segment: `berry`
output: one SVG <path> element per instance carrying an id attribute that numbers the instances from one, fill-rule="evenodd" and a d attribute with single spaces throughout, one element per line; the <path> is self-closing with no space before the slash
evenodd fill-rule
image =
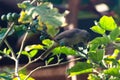
<path id="1" fill-rule="evenodd" d="M 15 20 L 17 20 L 19 17 L 20 16 L 16 13 L 12 13 L 12 18 Z"/>
<path id="2" fill-rule="evenodd" d="M 6 19 L 7 21 L 7 18 L 5 14 L 1 16 L 1 20 L 5 21 Z"/>
<path id="3" fill-rule="evenodd" d="M 9 21 L 13 21 L 12 14 L 13 13 L 8 13 L 7 16 L 7 20 Z"/>

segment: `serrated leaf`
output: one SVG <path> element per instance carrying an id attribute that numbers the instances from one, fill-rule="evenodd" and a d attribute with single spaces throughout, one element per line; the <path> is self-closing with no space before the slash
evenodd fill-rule
<path id="1" fill-rule="evenodd" d="M 111 40 L 116 40 L 116 39 L 120 34 L 120 28 L 116 27 L 118 28 L 114 29 L 111 33 L 110 31 L 110 36 Z"/>
<path id="2" fill-rule="evenodd" d="M 100 19 L 99 24 L 102 29 L 110 31 L 114 30 L 117 26 L 117 25 L 112 17 L 104 16 L 101 18 Z"/>
<path id="3" fill-rule="evenodd" d="M 102 61 L 104 54 L 104 50 L 103 49 L 99 49 L 97 50 L 95 51 L 97 52 L 89 52 L 88 57 L 89 55 L 89 57 L 93 62 L 98 63 Z"/>
<path id="4" fill-rule="evenodd" d="M 92 72 L 93 69 L 91 64 L 84 62 L 77 62 L 73 67 L 67 70 L 67 73 L 71 75 L 68 76 L 80 75 L 81 74 Z"/>
<path id="5" fill-rule="evenodd" d="M 98 26 L 94 26 L 90 29 L 95 32 L 103 35 L 105 32 L 106 31 Z"/>
<path id="6" fill-rule="evenodd" d="M 120 67 L 116 67 L 114 68 L 110 68 L 106 70 L 103 71 L 104 73 L 111 76 L 118 77 L 120 76 Z"/>

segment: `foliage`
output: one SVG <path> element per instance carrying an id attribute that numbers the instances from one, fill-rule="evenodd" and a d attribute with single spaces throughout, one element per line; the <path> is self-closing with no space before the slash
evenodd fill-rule
<path id="1" fill-rule="evenodd" d="M 100 34 L 102 36 L 96 38 L 89 42 L 88 47 L 88 51 L 87 53 L 81 52 L 80 48 L 79 46 L 79 50 L 75 50 L 69 47 L 65 46 L 59 46 L 52 50 L 53 54 L 49 59 L 45 61 L 45 65 L 44 66 L 40 66 L 31 71 L 29 74 L 23 73 L 21 73 L 26 67 L 42 58 L 39 56 L 38 57 L 34 59 L 34 57 L 38 54 L 39 54 L 39 51 L 43 51 L 50 48 L 54 44 L 54 40 L 51 40 L 51 38 L 57 35 L 59 31 L 59 27 L 64 27 L 62 26 L 66 25 L 64 14 L 59 13 L 58 9 L 54 8 L 52 3 L 47 2 L 43 2 L 38 0 L 34 0 L 31 2 L 25 1 L 21 3 L 18 3 L 18 7 L 22 9 L 20 13 L 20 14 L 13 13 L 9 13 L 6 15 L 2 15 L 1 18 L 3 21 L 7 21 L 8 23 L 8 27 L 6 28 L 2 28 L 0 31 L 0 47 L 4 41 L 7 47 L 2 50 L 2 48 L 0 51 L 1 55 L 4 55 L 9 58 L 15 61 L 15 68 L 13 71 L 7 70 L 9 71 L 0 73 L 0 79 L 15 80 L 34 80 L 30 75 L 35 71 L 39 69 L 51 66 L 59 65 L 62 60 L 60 57 L 60 54 L 79 56 L 79 59 L 87 58 L 87 61 L 83 62 L 78 62 L 71 68 L 66 71 L 69 75 L 69 77 L 86 73 L 90 73 L 88 79 L 91 80 L 119 80 L 120 78 L 119 76 L 120 72 L 120 60 L 118 59 L 117 58 L 119 54 L 120 50 L 119 41 L 120 43 L 120 37 L 119 39 L 120 33 L 120 29 L 117 25 L 112 17 L 104 16 L 97 22 L 98 21 L 95 21 L 95 25 L 90 28 L 93 32 Z M 18 52 L 14 52 L 13 48 L 10 46 L 8 40 L 7 42 L 7 37 L 16 33 L 18 32 L 23 32 L 24 34 L 23 40 L 21 44 L 20 49 Z M 40 33 L 41 35 L 40 37 L 41 43 L 39 44 L 28 45 L 24 47 L 25 41 L 27 37 L 31 32 L 34 33 Z M 24 55 L 28 57 L 28 63 L 23 66 L 23 67 L 19 69 L 19 60 L 21 55 Z M 107 53 L 106 49 L 109 44 L 113 44 L 114 50 L 115 51 L 111 54 Z M 58 61 L 58 62 L 54 64 L 49 64 L 54 60 L 53 55 L 56 55 L 57 55 Z M 37 2 L 37 5 L 32 4 Z M 22 33 L 17 34 L 21 36 Z M 85 54 L 85 57 L 81 56 Z M 84 51 L 84 49 L 81 50 Z"/>
<path id="2" fill-rule="evenodd" d="M 33 63 L 41 59 L 39 56 L 37 58 L 33 59 L 39 52 L 39 50 L 43 51 L 44 50 L 47 48 L 49 48 L 53 43 L 53 41 L 49 39 L 45 39 L 45 38 L 57 36 L 55 35 L 58 34 L 59 30 L 59 27 L 63 27 L 66 25 L 65 18 L 66 13 L 59 13 L 58 9 L 53 7 L 53 4 L 49 2 L 36 0 L 31 1 L 33 2 L 28 1 L 24 1 L 21 3 L 17 3 L 19 9 L 20 7 L 21 11 L 18 15 L 18 13 L 13 13 L 9 12 L 8 14 L 4 14 L 1 16 L 1 20 L 6 21 L 8 24 L 8 28 L 6 25 L 6 28 L 2 28 L 0 31 L 0 46 L 4 43 L 5 43 L 7 47 L 3 48 L 5 49 L 0 49 L 0 54 L 3 55 L 2 59 L 4 56 L 7 57 L 15 61 L 15 68 L 13 72 L 12 71 L 8 71 L 13 73 L 8 74 L 10 75 L 8 76 L 7 77 L 8 73 L 4 73 L 0 74 L 0 79 L 11 80 L 33 80 L 35 79 L 31 78 L 29 74 L 27 75 L 23 73 L 20 73 L 22 70 L 32 63 Z M 13 48 L 9 43 L 7 40 L 8 35 L 10 37 L 14 34 L 18 36 L 18 37 L 24 34 L 25 35 L 21 44 L 20 49 L 18 52 L 14 52 Z M 41 34 L 40 39 L 42 42 L 42 44 L 38 44 L 28 45 L 24 48 L 24 46 L 26 39 L 31 33 L 34 34 L 40 33 Z M 19 60 L 21 55 L 24 55 L 28 57 L 29 62 L 26 64 L 20 69 L 19 68 Z M 53 58 L 50 58 L 47 62 L 45 66 L 49 64 L 51 62 Z"/>
<path id="3" fill-rule="evenodd" d="M 117 25 L 112 17 L 104 16 L 101 18 L 100 18 L 99 22 L 96 22 L 95 20 L 95 26 L 91 27 L 91 30 L 99 34 L 101 34 L 101 37 L 97 37 L 91 41 L 90 40 L 89 45 L 88 58 L 87 62 L 81 62 L 81 63 L 77 64 L 73 67 L 70 69 L 68 69 L 68 73 L 69 73 L 71 77 L 73 74 L 76 75 L 83 73 L 90 73 L 88 79 L 89 80 L 118 80 L 120 79 L 119 74 L 120 74 L 119 72 L 120 68 L 119 68 L 120 66 L 118 57 L 120 50 L 120 48 L 118 48 L 119 43 L 120 42 L 116 40 L 119 38 L 120 34 L 120 29 Z M 83 63 L 90 64 L 92 65 L 91 69 L 93 70 L 91 71 L 92 70 L 88 71 L 83 71 L 85 72 L 81 71 L 84 70 L 84 69 L 80 67 L 78 68 L 77 67 L 79 64 L 79 66 L 84 64 Z M 115 46 L 111 46 L 114 48 L 114 52 L 112 54 L 108 53 L 107 53 L 106 49 L 109 44 L 113 44 Z M 78 69 L 80 68 L 83 70 L 80 70 Z M 85 70 L 86 70 L 90 68 L 86 68 Z M 83 67 L 85 68 L 85 66 Z M 91 73 L 92 72 L 94 73 Z"/>

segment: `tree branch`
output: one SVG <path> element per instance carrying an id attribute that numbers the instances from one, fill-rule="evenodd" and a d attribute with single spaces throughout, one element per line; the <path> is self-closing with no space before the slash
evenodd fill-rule
<path id="1" fill-rule="evenodd" d="M 75 61 L 83 59 L 81 58 L 77 58 L 64 62 L 58 64 L 58 61 L 56 64 L 52 64 L 43 66 L 40 66 L 36 68 L 31 71 L 30 72 L 24 80 L 26 80 L 36 71 L 40 69 L 52 67 L 60 65 L 62 65 Z"/>
<path id="2" fill-rule="evenodd" d="M 28 30 L 25 34 L 21 44 L 20 51 L 19 50 L 17 58 L 19 58 L 23 49 L 25 41 L 27 37 L 28 33 Z"/>
<path id="3" fill-rule="evenodd" d="M 8 29 L 0 42 L 0 47 L 8 35 L 11 30 L 12 30 L 14 23 L 11 23 L 9 27 L 8 25 Z"/>

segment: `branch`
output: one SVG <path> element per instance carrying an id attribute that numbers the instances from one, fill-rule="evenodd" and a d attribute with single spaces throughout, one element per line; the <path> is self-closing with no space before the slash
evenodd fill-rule
<path id="1" fill-rule="evenodd" d="M 13 60 L 15 59 L 9 55 L 5 55 L 5 57 L 7 57 Z M 2 54 L 7 54 L 1 51 L 0 52 Z"/>
<path id="2" fill-rule="evenodd" d="M 12 56 L 11 59 L 13 59 L 15 62 L 15 78 L 16 76 L 18 80 L 20 80 L 19 73 L 18 72 L 19 60 L 20 59 L 17 59 L 15 54 L 12 48 L 9 44 L 6 39 L 4 41 L 7 46 L 11 51 Z"/>
<path id="3" fill-rule="evenodd" d="M 5 39 L 4 41 L 7 46 L 11 51 L 12 57 L 11 59 L 16 60 L 16 57 L 14 52 L 12 48 L 9 44 L 7 40 Z"/>
<path id="4" fill-rule="evenodd" d="M 35 62 L 39 60 L 39 59 L 43 60 L 43 58 L 42 58 L 44 54 L 46 54 L 50 52 L 53 48 L 51 48 L 49 49 L 44 52 L 38 57 L 31 61 L 26 64 L 21 68 L 18 70 L 21 70 L 25 68 L 30 65 L 30 64 Z"/>
<path id="5" fill-rule="evenodd" d="M 25 41 L 27 37 L 28 33 L 28 30 L 25 34 L 21 44 L 20 51 L 19 50 L 17 58 L 19 58 L 23 49 Z"/>
<path id="6" fill-rule="evenodd" d="M 8 25 L 8 29 L 0 42 L 0 47 L 8 35 L 11 30 L 12 30 L 14 23 L 11 23 L 9 27 Z"/>
<path id="7" fill-rule="evenodd" d="M 58 62 L 55 64 L 48 65 L 42 66 L 40 66 L 36 68 L 31 71 L 30 72 L 24 80 L 26 80 L 36 71 L 40 69 L 52 67 L 60 65 L 62 65 L 75 61 L 83 59 L 81 58 L 78 58 L 74 59 L 64 62 L 58 64 Z"/>

